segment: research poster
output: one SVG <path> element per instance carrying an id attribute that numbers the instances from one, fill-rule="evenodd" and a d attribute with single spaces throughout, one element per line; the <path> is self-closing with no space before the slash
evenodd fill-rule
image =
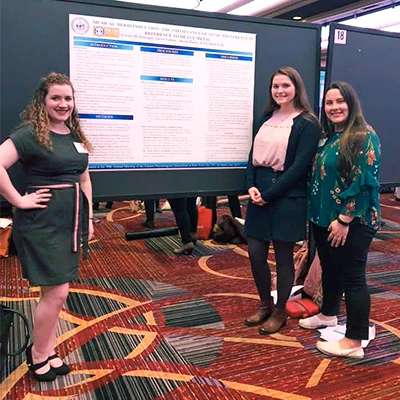
<path id="1" fill-rule="evenodd" d="M 206 29 L 79 15 L 70 15 L 70 76 L 75 88 L 76 104 L 84 131 L 93 146 L 89 167 L 93 170 L 126 169 L 139 170 L 143 169 L 234 168 L 245 167 L 252 139 L 253 106 L 256 35 L 247 33 Z"/>

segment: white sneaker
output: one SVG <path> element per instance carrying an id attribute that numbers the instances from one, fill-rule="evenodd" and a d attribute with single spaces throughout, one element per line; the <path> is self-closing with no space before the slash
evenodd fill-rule
<path id="1" fill-rule="evenodd" d="M 336 316 L 331 316 L 327 317 L 330 319 L 325 319 L 324 317 L 323 321 L 319 316 L 319 314 L 303 319 L 299 319 L 299 326 L 306 329 L 319 329 L 317 328 L 336 326 L 338 321 Z"/>
<path id="2" fill-rule="evenodd" d="M 334 341 L 328 342 L 318 341 L 316 345 L 317 349 L 323 353 L 331 356 L 344 357 L 355 358 L 360 359 L 364 357 L 364 349 L 360 346 L 355 348 L 349 349 L 341 349 L 339 345 L 339 341 Z"/>

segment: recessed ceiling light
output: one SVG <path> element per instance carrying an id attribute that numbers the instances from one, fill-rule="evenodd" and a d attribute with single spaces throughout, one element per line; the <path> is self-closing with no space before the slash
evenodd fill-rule
<path id="1" fill-rule="evenodd" d="M 293 20 L 300 20 L 303 18 L 300 16 L 295 16 L 294 15 Z"/>

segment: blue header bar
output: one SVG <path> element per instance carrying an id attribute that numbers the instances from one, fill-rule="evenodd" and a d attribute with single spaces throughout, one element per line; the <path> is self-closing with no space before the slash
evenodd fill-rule
<path id="1" fill-rule="evenodd" d="M 134 116 L 132 115 L 123 115 L 103 114 L 79 114 L 79 118 L 84 119 L 100 119 L 119 120 L 134 120 Z"/>
<path id="2" fill-rule="evenodd" d="M 228 55 L 211 53 L 206 53 L 206 58 L 222 59 L 227 60 L 246 61 L 251 61 L 254 59 L 251 57 L 246 56 Z"/>
<path id="3" fill-rule="evenodd" d="M 157 81 L 168 82 L 187 83 L 193 83 L 193 79 L 189 78 L 168 77 L 153 76 L 141 75 L 141 80 L 150 81 Z"/>
<path id="4" fill-rule="evenodd" d="M 158 48 L 150 47 L 142 47 L 140 48 L 141 52 L 147 52 L 156 53 L 167 54 L 178 55 L 193 56 L 194 54 L 194 52 L 193 51 L 189 51 L 173 49 Z"/>
<path id="5" fill-rule="evenodd" d="M 74 40 L 74 46 L 92 47 L 109 49 L 122 50 L 133 50 L 133 46 L 123 45 L 124 44 L 108 43 L 101 43 L 93 41 L 82 41 Z"/>

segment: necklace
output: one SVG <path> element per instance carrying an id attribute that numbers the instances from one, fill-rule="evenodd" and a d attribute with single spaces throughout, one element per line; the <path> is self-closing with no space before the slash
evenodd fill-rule
<path id="1" fill-rule="evenodd" d="M 286 116 L 281 118 L 280 117 L 279 122 L 283 122 L 287 120 L 288 118 L 288 116 Z"/>
<path id="2" fill-rule="evenodd" d="M 282 122 L 286 120 L 292 115 L 293 115 L 293 112 L 286 114 L 279 115 L 281 114 L 279 114 L 278 113 L 277 118 L 279 122 Z"/>
<path id="3" fill-rule="evenodd" d="M 269 122 L 276 125 L 277 124 L 281 124 L 290 118 L 293 114 L 293 112 L 285 114 L 274 114 L 270 120 Z"/>
<path id="4" fill-rule="evenodd" d="M 264 123 L 269 127 L 276 128 L 285 129 L 291 125 L 292 124 L 288 120 L 296 115 L 296 111 L 292 111 L 288 113 L 274 113 L 272 117 Z"/>

